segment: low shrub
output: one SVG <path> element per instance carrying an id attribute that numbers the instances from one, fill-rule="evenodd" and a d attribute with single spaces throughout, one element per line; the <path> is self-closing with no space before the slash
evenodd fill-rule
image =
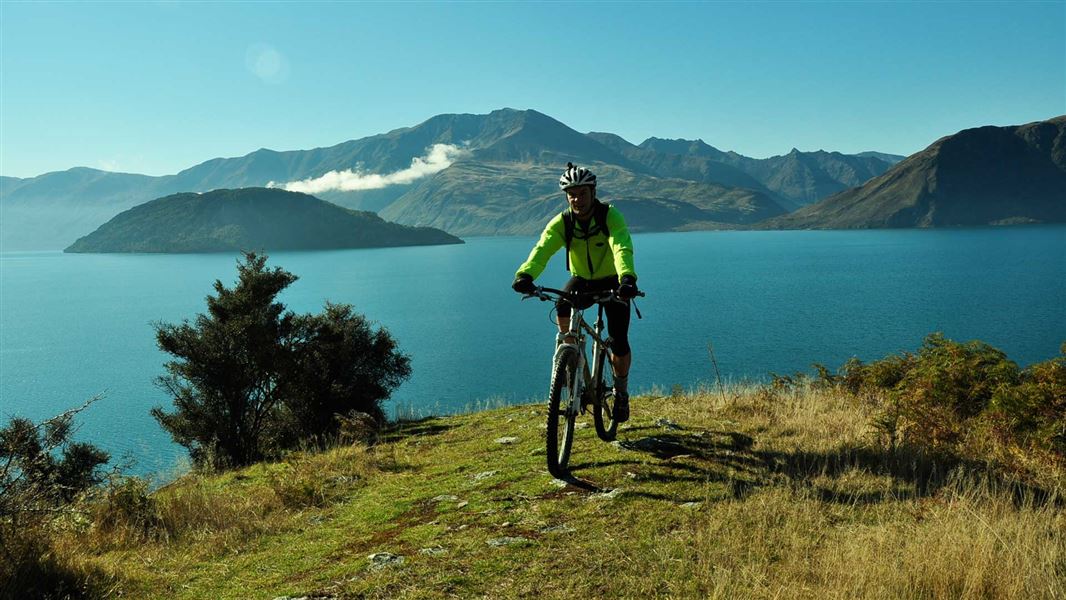
<path id="1" fill-rule="evenodd" d="M 1061 458 L 1066 458 L 1066 342 L 1060 348 L 1060 356 L 1032 365 L 1021 372 L 1017 385 L 996 390 L 991 402 L 991 409 L 1002 415 L 1010 429 L 1016 433 L 1022 441 L 1054 454 Z"/>
<path id="2" fill-rule="evenodd" d="M 871 401 L 878 410 L 872 425 L 887 438 L 892 450 L 904 445 L 911 450 L 930 455 L 983 462 L 1031 477 L 1050 466 L 1061 466 L 1066 460 L 1066 342 L 1062 347 L 1060 356 L 1022 369 L 1001 351 L 981 341 L 955 342 L 938 333 L 927 336 L 917 354 L 903 353 L 866 364 L 857 359 L 851 359 L 835 374 L 817 364 L 817 382 L 849 391 Z"/>
<path id="3" fill-rule="evenodd" d="M 103 577 L 97 572 L 62 560 L 55 552 L 55 524 L 78 511 L 76 501 L 88 490 L 102 480 L 101 468 L 109 459 L 109 455 L 92 444 L 71 442 L 74 417 L 91 402 L 38 424 L 23 418 L 13 418 L 0 431 L 0 598 L 87 597 Z"/>
<path id="4" fill-rule="evenodd" d="M 101 499 L 93 505 L 94 511 L 92 521 L 98 532 L 115 539 L 123 539 L 128 542 L 141 541 L 155 536 L 160 530 L 161 520 L 156 500 L 149 493 L 149 483 L 146 479 L 134 477 L 113 478 L 103 491 Z"/>

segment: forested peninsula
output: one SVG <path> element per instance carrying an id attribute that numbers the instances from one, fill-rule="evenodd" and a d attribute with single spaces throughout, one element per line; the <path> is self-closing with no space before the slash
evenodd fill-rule
<path id="1" fill-rule="evenodd" d="M 347 209 L 306 194 L 270 188 L 218 189 L 204 193 L 179 193 L 141 204 L 119 214 L 90 234 L 79 239 L 63 251 L 74 253 L 190 253 L 253 250 L 311 250 L 450 244 L 463 243 L 461 239 L 434 228 L 405 226 L 383 220 L 374 213 Z"/>

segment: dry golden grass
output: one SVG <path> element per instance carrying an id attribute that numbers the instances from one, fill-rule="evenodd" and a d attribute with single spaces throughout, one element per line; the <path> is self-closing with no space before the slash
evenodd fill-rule
<path id="1" fill-rule="evenodd" d="M 242 598 L 313 595 L 331 598 L 601 597 L 731 598 L 1066 598 L 1066 518 L 1059 486 L 1019 486 L 973 468 L 957 470 L 905 449 L 886 450 L 872 424 L 871 406 L 843 393 L 810 389 L 788 390 L 735 386 L 728 389 L 634 399 L 634 421 L 620 430 L 618 445 L 601 443 L 590 428 L 580 429 L 571 464 L 576 479 L 562 489 L 545 473 L 542 406 L 519 406 L 410 423 L 373 448 L 344 447 L 322 454 L 297 454 L 284 463 L 266 464 L 216 477 L 188 476 L 155 493 L 153 535 L 97 528 L 66 533 L 61 548 L 67 559 L 105 571 L 116 582 L 110 593 L 127 597 Z M 402 555 L 404 563 L 377 569 L 367 558 L 378 551 Z M 527 541 L 500 548 L 487 543 L 507 536 Z M 500 436 L 517 436 L 515 444 L 496 444 Z"/>

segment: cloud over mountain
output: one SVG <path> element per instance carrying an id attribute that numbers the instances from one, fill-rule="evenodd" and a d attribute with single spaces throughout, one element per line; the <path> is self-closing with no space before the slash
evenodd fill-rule
<path id="1" fill-rule="evenodd" d="M 423 177 L 437 173 L 449 167 L 457 159 L 469 152 L 457 145 L 447 144 L 433 144 L 424 156 L 412 158 L 410 167 L 384 175 L 369 173 L 348 169 L 340 171 L 331 171 L 319 177 L 290 182 L 279 185 L 272 181 L 266 187 L 279 187 L 286 190 L 311 194 L 333 191 L 354 191 L 380 189 L 391 185 L 408 184 Z"/>

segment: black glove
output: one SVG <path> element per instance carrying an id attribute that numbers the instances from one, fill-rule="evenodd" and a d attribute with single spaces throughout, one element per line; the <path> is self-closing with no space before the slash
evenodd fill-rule
<path id="1" fill-rule="evenodd" d="M 517 276 L 512 284 L 512 289 L 516 292 L 524 294 L 531 294 L 535 291 L 535 287 L 533 283 L 533 278 L 527 274 L 522 273 Z"/>
<path id="2" fill-rule="evenodd" d="M 636 278 L 631 275 L 623 275 L 620 280 L 620 285 L 617 291 L 618 296 L 623 299 L 630 299 L 636 297 L 638 293 L 638 289 L 636 285 Z"/>

